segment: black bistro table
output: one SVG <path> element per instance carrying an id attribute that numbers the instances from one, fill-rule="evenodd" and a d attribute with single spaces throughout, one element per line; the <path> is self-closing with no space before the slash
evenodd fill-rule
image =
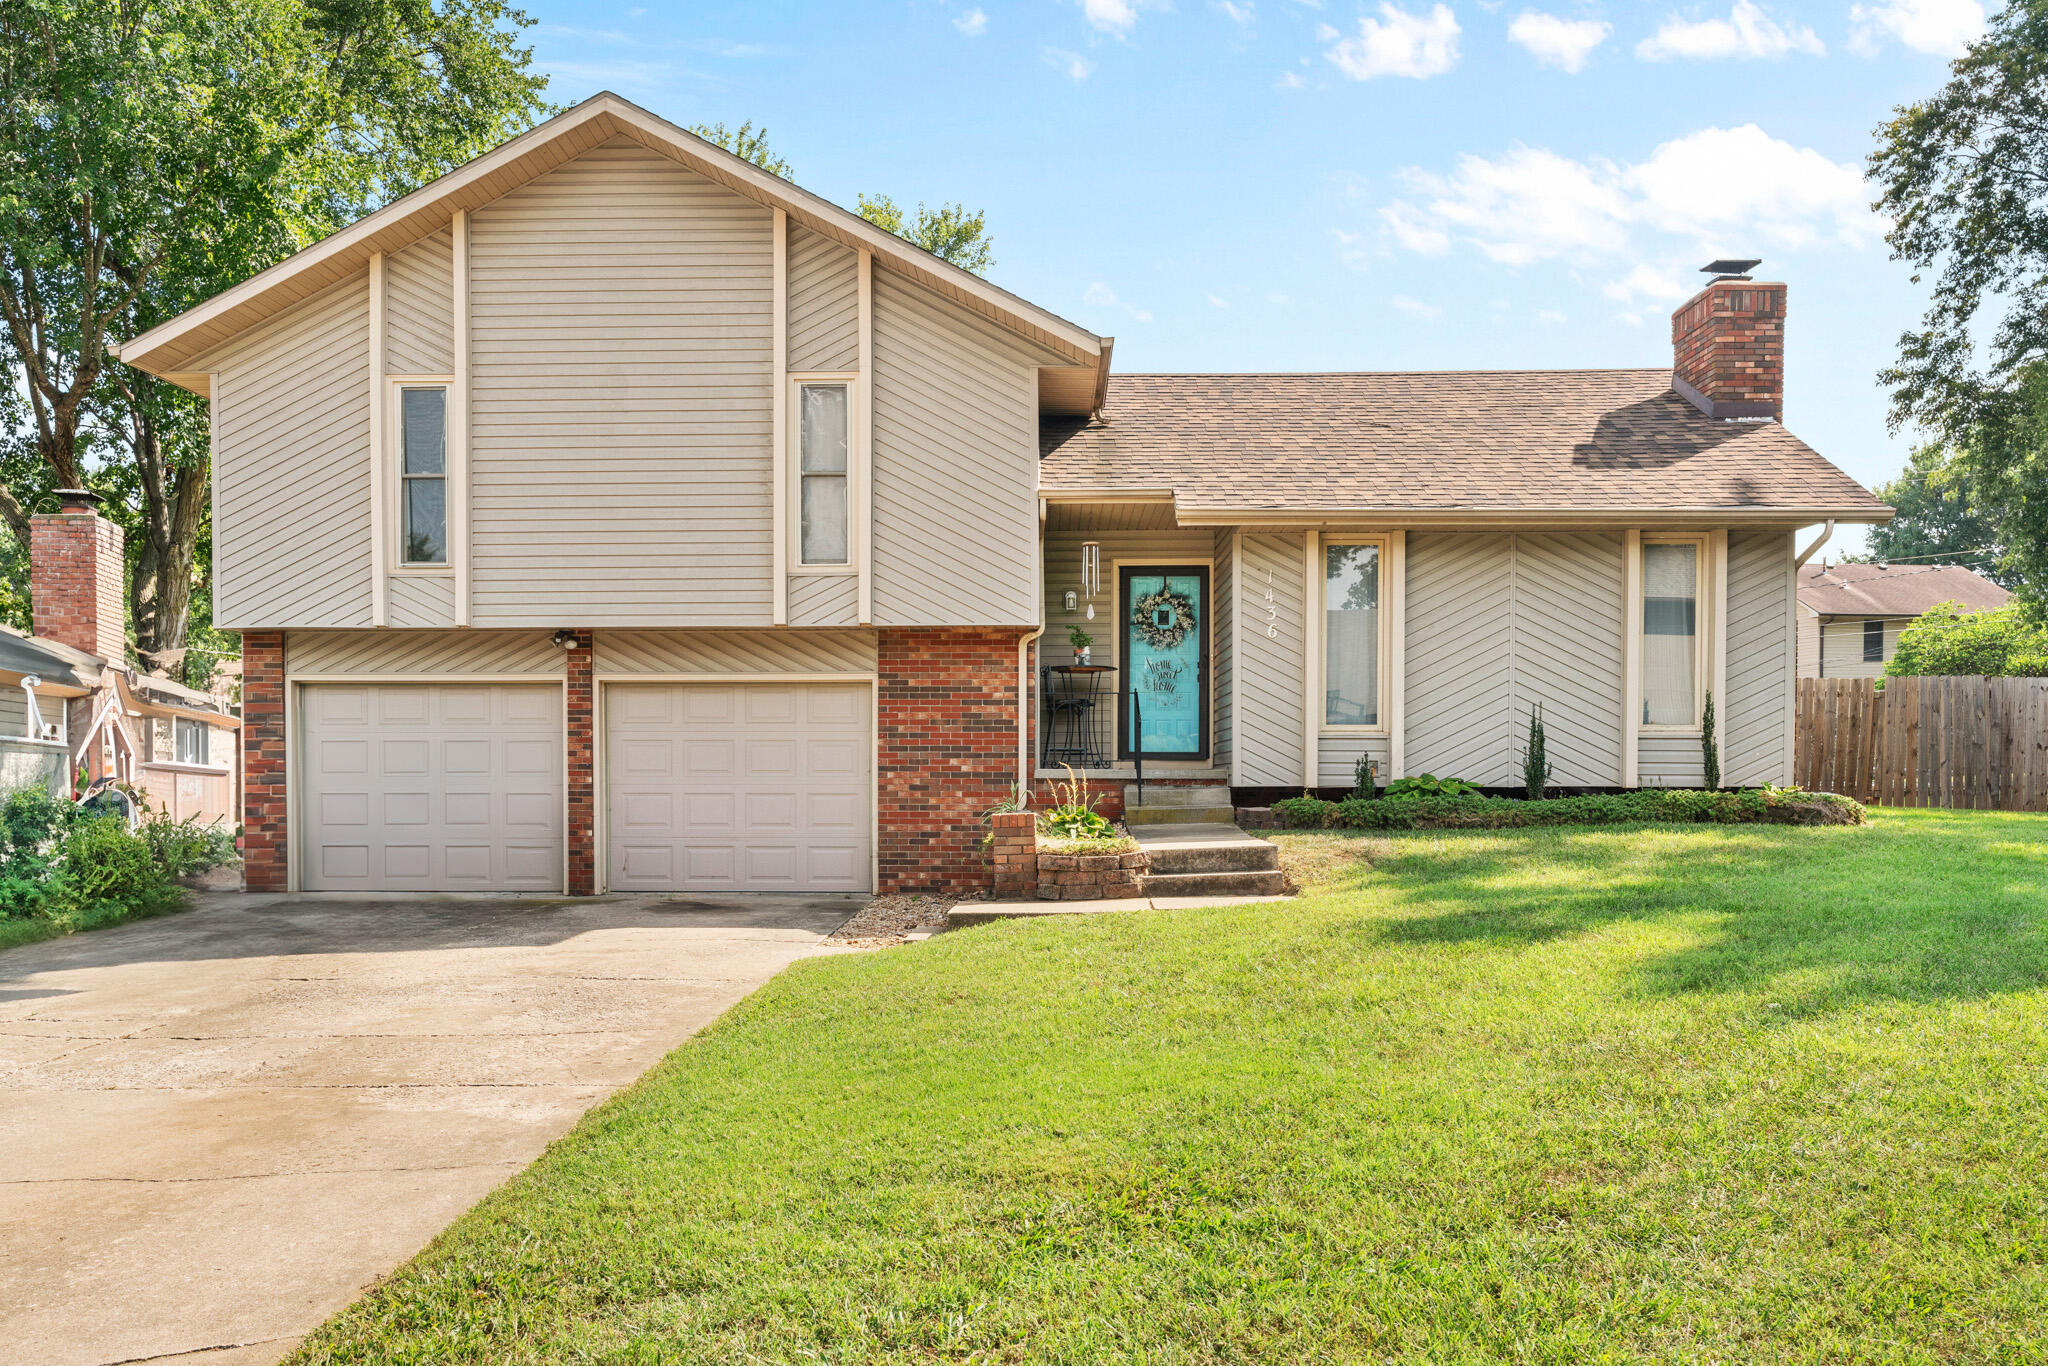
<path id="1" fill-rule="evenodd" d="M 1043 692 L 1046 699 L 1047 729 L 1044 758 L 1047 764 L 1065 763 L 1084 768 L 1106 768 L 1111 763 L 1101 721 L 1113 711 L 1116 695 L 1114 684 L 1115 666 L 1059 665 L 1046 668 Z"/>

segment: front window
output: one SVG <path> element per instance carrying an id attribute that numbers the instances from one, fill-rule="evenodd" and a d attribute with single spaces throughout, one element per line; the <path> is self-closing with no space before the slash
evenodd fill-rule
<path id="1" fill-rule="evenodd" d="M 174 721 L 174 749 L 176 762 L 183 764 L 202 765 L 210 762 L 207 727 L 204 723 L 177 717 Z"/>
<path id="2" fill-rule="evenodd" d="M 441 387 L 408 387 L 401 389 L 401 562 L 408 565 L 445 565 L 447 561 L 446 438 L 446 389 Z"/>
<path id="3" fill-rule="evenodd" d="M 1863 622 L 1863 661 L 1867 663 L 1881 663 L 1884 659 L 1884 624 L 1882 620 L 1868 619 Z"/>
<path id="4" fill-rule="evenodd" d="M 807 565 L 841 565 L 849 563 L 848 506 L 848 390 L 845 384 L 805 384 L 799 387 L 800 564 Z"/>
<path id="5" fill-rule="evenodd" d="M 1325 546 L 1325 708 L 1324 723 L 1333 726 L 1374 726 L 1379 724 L 1379 582 L 1380 548 L 1377 543 L 1331 544 Z"/>
<path id="6" fill-rule="evenodd" d="M 1649 726 L 1689 727 L 1699 724 L 1700 684 L 1699 614 L 1700 546 L 1696 542 L 1644 544 L 1643 553 L 1642 650 L 1642 723 Z"/>

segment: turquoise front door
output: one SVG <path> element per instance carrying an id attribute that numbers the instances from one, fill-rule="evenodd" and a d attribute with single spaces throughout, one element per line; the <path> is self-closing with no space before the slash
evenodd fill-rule
<path id="1" fill-rule="evenodd" d="M 1206 567 L 1126 566 L 1120 568 L 1122 688 L 1125 692 L 1119 727 L 1120 758 L 1142 753 L 1145 758 L 1206 759 L 1209 753 L 1208 622 L 1209 572 Z"/>

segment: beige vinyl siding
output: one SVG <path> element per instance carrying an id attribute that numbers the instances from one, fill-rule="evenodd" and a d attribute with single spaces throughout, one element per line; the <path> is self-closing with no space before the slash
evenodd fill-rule
<path id="1" fill-rule="evenodd" d="M 1896 653 L 1900 633 L 1914 618 L 1884 618 L 1884 662 L 1866 662 L 1863 657 L 1864 618 L 1826 618 L 1821 625 L 1822 660 L 1821 675 L 1832 678 L 1873 678 L 1882 676 L 1885 665 Z"/>
<path id="2" fill-rule="evenodd" d="M 789 625 L 793 627 L 850 627 L 858 625 L 858 579 L 854 575 L 791 575 L 789 583 Z"/>
<path id="3" fill-rule="evenodd" d="M 1623 779 L 1622 724 L 1625 664 L 1624 541 L 1617 533 L 1556 533 L 1513 537 L 1513 575 L 1506 586 L 1514 603 L 1511 658 L 1513 707 L 1505 759 L 1510 785 L 1518 785 L 1531 708 L 1541 703 L 1553 786 L 1617 787 Z"/>
<path id="4" fill-rule="evenodd" d="M 1116 564 L 1201 564 L 1212 558 L 1215 537 L 1208 531 L 1173 531 L 1147 532 L 1076 532 L 1046 537 L 1044 549 L 1044 618 L 1047 627 L 1043 651 L 1047 665 L 1072 663 L 1069 630 L 1077 625 L 1092 636 L 1091 661 L 1097 665 L 1118 666 L 1121 635 L 1118 625 Z M 1087 619 L 1088 600 L 1083 593 L 1081 578 L 1081 545 L 1092 538 L 1101 546 L 1101 593 L 1093 600 L 1095 618 Z M 1212 575 L 1211 652 L 1216 650 L 1217 613 L 1214 603 L 1217 591 Z M 1071 613 L 1064 608 L 1064 593 L 1077 592 L 1077 608 Z"/>
<path id="5" fill-rule="evenodd" d="M 0 680 L 0 739 L 10 740 L 27 738 L 27 696 L 18 683 Z M 55 720 L 54 716 L 46 715 L 52 709 L 45 706 L 46 720 Z"/>
<path id="6" fill-rule="evenodd" d="M 445 375 L 453 372 L 453 233 L 443 230 L 387 258 L 386 291 L 386 373 L 392 375 Z"/>
<path id="7" fill-rule="evenodd" d="M 1513 627 L 1513 600 L 1508 588 L 1515 567 L 1512 538 L 1496 534 L 1411 533 L 1408 539 L 1406 595 L 1406 726 L 1404 760 L 1406 773 L 1457 778 L 1487 786 L 1503 786 L 1509 779 L 1513 700 L 1510 638 Z"/>
<path id="8" fill-rule="evenodd" d="M 1241 558 L 1234 568 L 1241 577 L 1236 628 L 1238 650 L 1232 666 L 1236 686 L 1233 726 L 1234 782 L 1242 786 L 1289 786 L 1307 782 L 1305 748 L 1307 715 L 1304 532 L 1246 532 L 1239 543 Z"/>
<path id="9" fill-rule="evenodd" d="M 852 373 L 859 368 L 859 339 L 858 254 L 850 248 L 801 227 L 791 225 L 788 246 L 788 370 L 793 373 Z"/>
<path id="10" fill-rule="evenodd" d="M 1793 617 L 1793 537 L 1788 533 L 1731 533 L 1729 539 L 1726 698 L 1717 700 L 1722 782 L 1729 787 L 1791 782 L 1790 719 L 1794 702 Z"/>
<path id="11" fill-rule="evenodd" d="M 478 625 L 766 625 L 770 619 L 771 217 L 769 211 L 637 145 L 613 141 L 472 214 L 472 620 Z"/>
<path id="12" fill-rule="evenodd" d="M 1696 735 L 1655 734 L 1639 736 L 1639 785 L 1643 787 L 1699 787 L 1704 783 L 1703 741 Z"/>
<path id="13" fill-rule="evenodd" d="M 1821 630 L 1820 618 L 1802 605 L 1795 610 L 1797 672 L 1800 677 L 1818 676 L 1819 669 Z"/>
<path id="14" fill-rule="evenodd" d="M 1362 757 L 1369 758 L 1377 764 L 1379 780 L 1383 787 L 1390 779 L 1390 739 L 1385 735 L 1345 734 L 1333 731 L 1324 733 L 1319 739 L 1317 787 L 1350 789 L 1354 782 L 1356 761 Z"/>
<path id="15" fill-rule="evenodd" d="M 597 631 L 594 643 L 594 670 L 599 675 L 654 674 L 795 674 L 874 673 L 877 662 L 877 644 L 874 630 L 687 631 Z"/>
<path id="16" fill-rule="evenodd" d="M 217 375 L 213 393 L 215 623 L 226 629 L 369 625 L 371 593 L 368 281 L 361 273 L 263 324 L 203 360 Z"/>
<path id="17" fill-rule="evenodd" d="M 454 626 L 454 586 L 452 577 L 444 575 L 391 574 L 388 588 L 388 623 L 394 628 L 445 628 Z"/>
<path id="18" fill-rule="evenodd" d="M 1217 768 L 1229 768 L 1231 761 L 1234 701 L 1233 663 L 1235 590 L 1233 553 L 1235 538 L 1233 528 L 1217 528 L 1213 536 L 1214 567 L 1211 578 L 1212 606 L 1210 614 L 1212 622 L 1212 762 Z"/>
<path id="19" fill-rule="evenodd" d="M 453 630 L 429 631 L 365 630 L 361 631 L 292 631 L 286 638 L 286 669 L 290 675 L 360 674 L 445 675 L 508 675 L 563 676 L 567 654 L 552 643 L 552 632 Z"/>
<path id="20" fill-rule="evenodd" d="M 874 279 L 873 502 L 872 594 L 875 625 L 1037 624 L 1034 590 L 1038 522 L 1035 491 L 1038 454 L 1037 368 L 1058 358 L 902 279 L 877 271 Z"/>

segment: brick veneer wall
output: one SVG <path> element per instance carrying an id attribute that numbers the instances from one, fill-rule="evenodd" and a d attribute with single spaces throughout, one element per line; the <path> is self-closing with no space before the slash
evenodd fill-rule
<path id="1" fill-rule="evenodd" d="M 1011 793 L 1016 779 L 1019 716 L 1017 689 L 1017 629 L 885 628 L 878 632 L 878 892 L 960 893 L 988 886 L 989 874 L 981 844 L 983 812 Z"/>
<path id="2" fill-rule="evenodd" d="M 248 632 L 243 634 L 243 724 L 244 802 L 242 844 L 244 888 L 252 892 L 282 892 L 288 889 L 289 835 L 285 753 L 286 749 L 285 640 L 282 632 Z"/>
<path id="3" fill-rule="evenodd" d="M 119 667 L 127 661 L 124 545 L 121 528 L 89 510 L 68 510 L 31 517 L 31 573 L 34 633 L 87 652 Z"/>
<path id="4" fill-rule="evenodd" d="M 1038 857 L 1036 845 L 1036 815 L 1031 811 L 1000 813 L 992 817 L 993 894 L 999 899 L 1031 896 L 1035 894 L 1038 880 Z"/>
<path id="5" fill-rule="evenodd" d="M 1782 420 L 1784 387 L 1784 330 L 1787 289 L 1783 283 L 1724 281 L 1711 284 L 1673 313 L 1674 375 L 1714 403 L 1761 404 Z"/>
<path id="6" fill-rule="evenodd" d="M 568 895 L 594 895 L 596 878 L 594 747 L 594 680 L 592 632 L 576 631 L 567 652 L 567 729 L 568 747 L 566 752 Z"/>

